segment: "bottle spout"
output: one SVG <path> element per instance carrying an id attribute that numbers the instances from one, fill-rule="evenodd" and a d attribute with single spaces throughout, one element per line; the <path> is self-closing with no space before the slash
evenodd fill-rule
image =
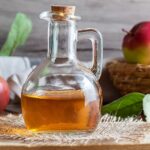
<path id="1" fill-rule="evenodd" d="M 41 15 L 39 16 L 41 20 L 42 19 L 48 21 L 50 20 L 50 12 L 49 11 L 45 11 L 39 14 Z"/>

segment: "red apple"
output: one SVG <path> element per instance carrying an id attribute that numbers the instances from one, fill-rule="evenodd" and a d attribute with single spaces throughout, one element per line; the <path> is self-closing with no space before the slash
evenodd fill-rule
<path id="1" fill-rule="evenodd" d="M 143 22 L 139 23 L 136 25 L 128 32 L 127 33 L 124 38 L 123 41 L 122 45 L 124 56 L 127 62 L 132 63 L 150 64 L 150 21 L 146 21 L 148 22 Z"/>
<path id="2" fill-rule="evenodd" d="M 5 109 L 9 102 L 9 88 L 7 83 L 1 76 L 0 78 L 0 112 L 1 112 Z"/>

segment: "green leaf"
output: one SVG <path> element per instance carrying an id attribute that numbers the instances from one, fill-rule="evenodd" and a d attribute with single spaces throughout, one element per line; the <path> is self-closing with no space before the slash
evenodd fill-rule
<path id="1" fill-rule="evenodd" d="M 17 14 L 11 26 L 11 28 L 6 41 L 2 47 L 1 52 L 0 50 L 0 55 L 3 56 L 8 56 L 12 55 L 12 54 L 16 49 L 18 47 L 23 45 L 26 41 L 32 29 L 32 23 L 31 21 L 25 14 L 21 13 L 17 13 Z"/>
<path id="2" fill-rule="evenodd" d="M 126 117 L 139 115 L 142 111 L 142 106 L 144 95 L 144 94 L 136 92 L 132 93 L 131 93 L 124 96 L 109 104 L 103 106 L 102 109 L 102 113 L 103 115 L 108 113 L 109 114 L 124 118 Z"/>

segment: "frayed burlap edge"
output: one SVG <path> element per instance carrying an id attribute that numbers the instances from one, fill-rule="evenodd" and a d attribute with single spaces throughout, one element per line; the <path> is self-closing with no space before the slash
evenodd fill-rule
<path id="1" fill-rule="evenodd" d="M 97 144 L 108 143 L 113 141 L 113 143 L 126 143 L 124 142 L 133 143 L 140 143 L 142 138 L 144 143 L 144 135 L 150 133 L 150 125 L 140 120 L 131 117 L 123 120 L 119 118 L 113 116 L 107 115 L 102 116 L 97 127 L 94 132 L 86 133 L 77 133 L 79 132 L 73 133 L 39 133 L 41 134 L 31 132 L 24 127 L 24 123 L 22 117 L 22 115 L 17 115 L 9 114 L 0 116 L 0 140 L 3 141 L 8 141 L 20 143 L 30 144 L 32 145 L 36 144 L 61 145 L 80 145 Z"/>

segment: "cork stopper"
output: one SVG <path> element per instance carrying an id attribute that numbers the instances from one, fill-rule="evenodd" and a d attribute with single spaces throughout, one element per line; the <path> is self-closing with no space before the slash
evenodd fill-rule
<path id="1" fill-rule="evenodd" d="M 60 13 L 67 15 L 74 15 L 75 13 L 75 6 L 60 6 L 54 5 L 52 6 L 51 7 L 51 12 L 53 13 L 57 13 L 55 14 Z"/>
<path id="2" fill-rule="evenodd" d="M 75 12 L 75 6 L 62 6 L 55 5 L 51 6 L 51 13 L 55 14 L 53 15 L 53 19 L 61 20 L 65 20 L 67 17 L 68 16 L 74 16 Z"/>

